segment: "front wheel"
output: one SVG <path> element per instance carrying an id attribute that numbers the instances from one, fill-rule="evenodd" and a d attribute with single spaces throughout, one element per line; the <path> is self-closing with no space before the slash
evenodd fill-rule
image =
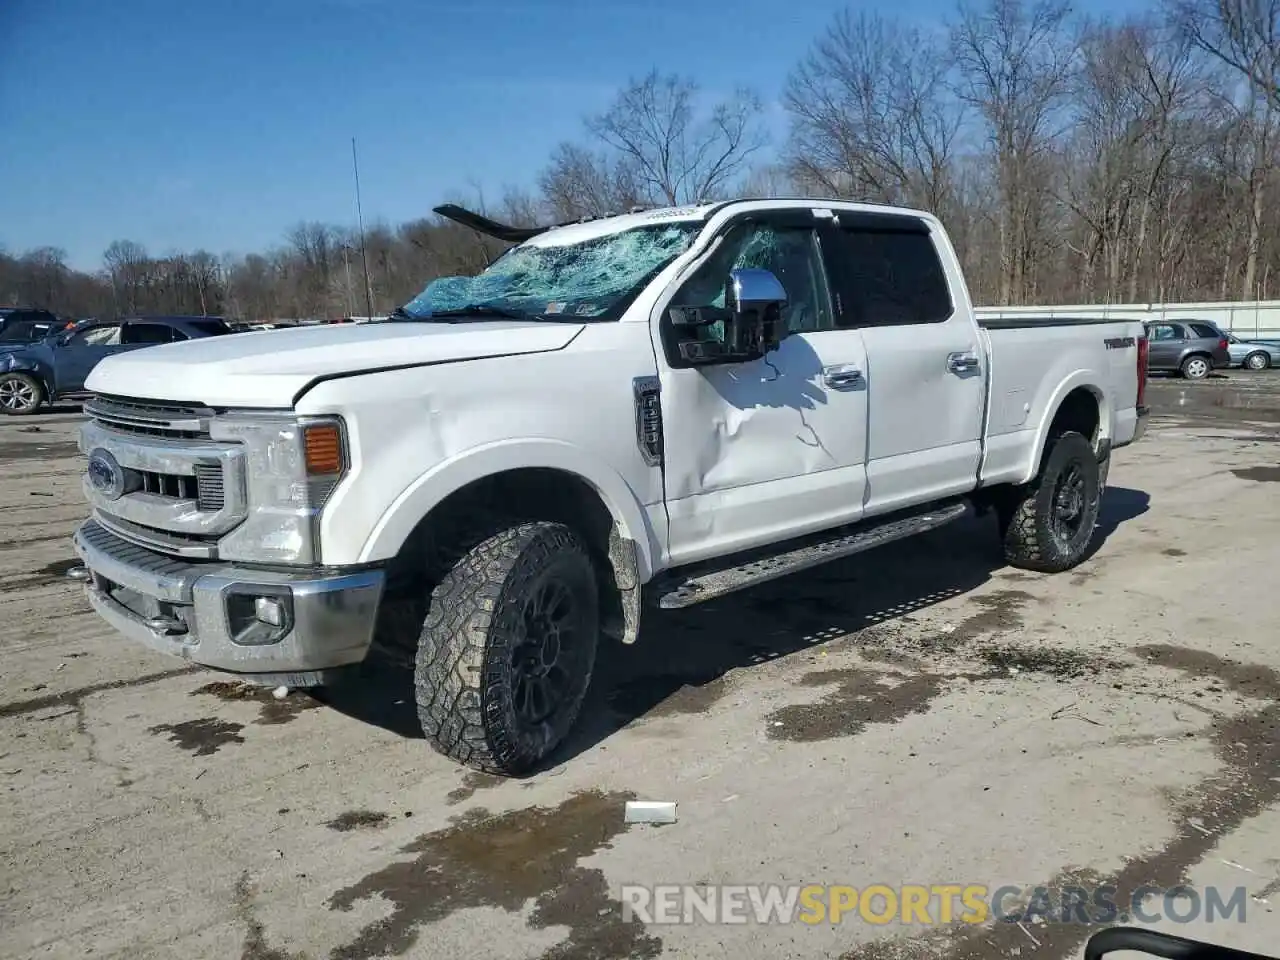
<path id="1" fill-rule="evenodd" d="M 1243 364 L 1246 368 L 1257 371 L 1267 369 L 1270 364 L 1270 358 L 1268 354 L 1260 351 L 1249 354 L 1245 359 Z"/>
<path id="2" fill-rule="evenodd" d="M 1099 513 L 1102 487 L 1101 473 L 1092 444 L 1078 432 L 1064 432 L 1051 439 L 1040 473 L 1031 483 L 1014 489 L 997 511 L 1006 560 L 1015 567 L 1054 574 L 1070 568 L 1083 560 L 1091 544 Z"/>
<path id="3" fill-rule="evenodd" d="M 27 374 L 12 372 L 0 375 L 0 414 L 17 415 L 25 415 L 33 413 L 39 408 L 44 398 L 44 390 L 40 382 Z"/>
<path id="4" fill-rule="evenodd" d="M 593 564 L 587 548 L 572 530 L 561 524 L 540 521 L 516 524 L 491 536 L 462 555 L 434 589 L 416 653 L 415 690 L 420 721 L 429 743 L 439 752 L 460 763 L 492 774 L 517 775 L 534 769 L 560 745 L 578 718 L 594 666 L 599 629 L 599 601 Z"/>
<path id="5" fill-rule="evenodd" d="M 1208 377 L 1212 369 L 1209 360 L 1205 357 L 1196 355 L 1187 358 L 1181 365 L 1181 373 L 1184 378 L 1192 380 L 1200 380 Z"/>

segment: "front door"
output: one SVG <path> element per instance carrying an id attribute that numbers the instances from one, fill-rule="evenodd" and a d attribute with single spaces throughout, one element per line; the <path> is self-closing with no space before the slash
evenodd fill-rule
<path id="1" fill-rule="evenodd" d="M 53 347 L 55 387 L 59 394 L 75 393 L 83 390 L 85 382 L 93 368 L 106 357 L 126 349 L 122 341 L 122 327 L 120 323 L 102 323 L 89 326 L 75 332 L 65 344 Z"/>
<path id="2" fill-rule="evenodd" d="M 872 516 L 971 490 L 976 484 L 981 455 L 987 360 L 960 275 L 949 276 L 927 222 L 913 215 L 841 212 L 823 227 L 824 248 L 836 298 L 838 324 L 859 330 L 868 356 L 867 515 Z"/>
<path id="3" fill-rule="evenodd" d="M 664 477 L 671 563 L 679 565 L 855 520 L 861 513 L 864 493 L 867 407 L 865 350 L 858 330 L 837 329 L 812 214 L 800 210 L 782 217 L 766 215 L 731 222 L 714 253 L 679 287 L 659 316 L 659 361 L 663 418 Z M 780 280 L 789 298 L 781 318 L 790 332 L 777 350 L 756 361 L 682 368 L 672 347 L 678 334 L 666 314 L 666 306 L 723 306 L 725 283 L 735 267 L 767 268 Z"/>

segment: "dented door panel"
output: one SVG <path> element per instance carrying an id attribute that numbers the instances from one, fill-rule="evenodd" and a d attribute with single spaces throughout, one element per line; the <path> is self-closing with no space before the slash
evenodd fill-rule
<path id="1" fill-rule="evenodd" d="M 824 370 L 833 367 L 865 368 L 865 353 L 857 330 L 835 330 L 789 336 L 777 350 L 759 361 L 697 369 L 665 370 L 661 373 L 664 416 L 665 475 L 671 563 L 687 563 L 848 522 L 860 517 L 866 484 L 865 460 L 867 406 L 865 385 L 827 386 Z"/>

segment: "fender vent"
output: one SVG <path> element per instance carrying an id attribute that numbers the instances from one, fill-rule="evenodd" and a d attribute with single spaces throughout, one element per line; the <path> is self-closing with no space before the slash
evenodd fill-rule
<path id="1" fill-rule="evenodd" d="M 656 377 L 640 377 L 633 380 L 636 415 L 637 444 L 646 463 L 650 466 L 659 466 L 662 462 L 663 439 L 662 434 L 662 418 L 660 402 L 660 380 Z"/>

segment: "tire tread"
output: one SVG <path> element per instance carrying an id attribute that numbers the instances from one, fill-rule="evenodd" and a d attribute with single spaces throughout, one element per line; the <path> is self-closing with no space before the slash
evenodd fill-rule
<path id="1" fill-rule="evenodd" d="M 491 645 L 506 643 L 501 600 L 507 585 L 560 551 L 578 552 L 590 563 L 588 552 L 574 533 L 565 525 L 543 521 L 520 522 L 491 534 L 459 554 L 432 591 L 418 643 L 414 682 L 420 720 L 425 734 L 434 749 L 460 763 L 484 772 L 505 775 L 520 772 L 538 758 L 525 757 L 503 728 L 500 713 L 503 705 L 485 697 L 486 688 L 496 678 L 483 675 Z M 567 718 L 566 728 L 573 725 L 581 705 L 580 697 Z"/>
<path id="2" fill-rule="evenodd" d="M 1044 513 L 1042 499 L 1049 466 L 1061 444 L 1083 445 L 1092 458 L 1092 446 L 1079 432 L 1063 431 L 1051 437 L 1045 451 L 1041 469 L 1030 483 L 1013 489 L 1007 501 L 1001 505 L 998 512 L 1001 537 L 1006 559 L 1013 567 L 1047 573 L 1057 573 L 1075 566 L 1087 551 L 1090 538 L 1078 556 L 1066 555 L 1055 549 Z M 1102 494 L 1101 472 L 1100 468 L 1096 476 L 1099 501 Z"/>

